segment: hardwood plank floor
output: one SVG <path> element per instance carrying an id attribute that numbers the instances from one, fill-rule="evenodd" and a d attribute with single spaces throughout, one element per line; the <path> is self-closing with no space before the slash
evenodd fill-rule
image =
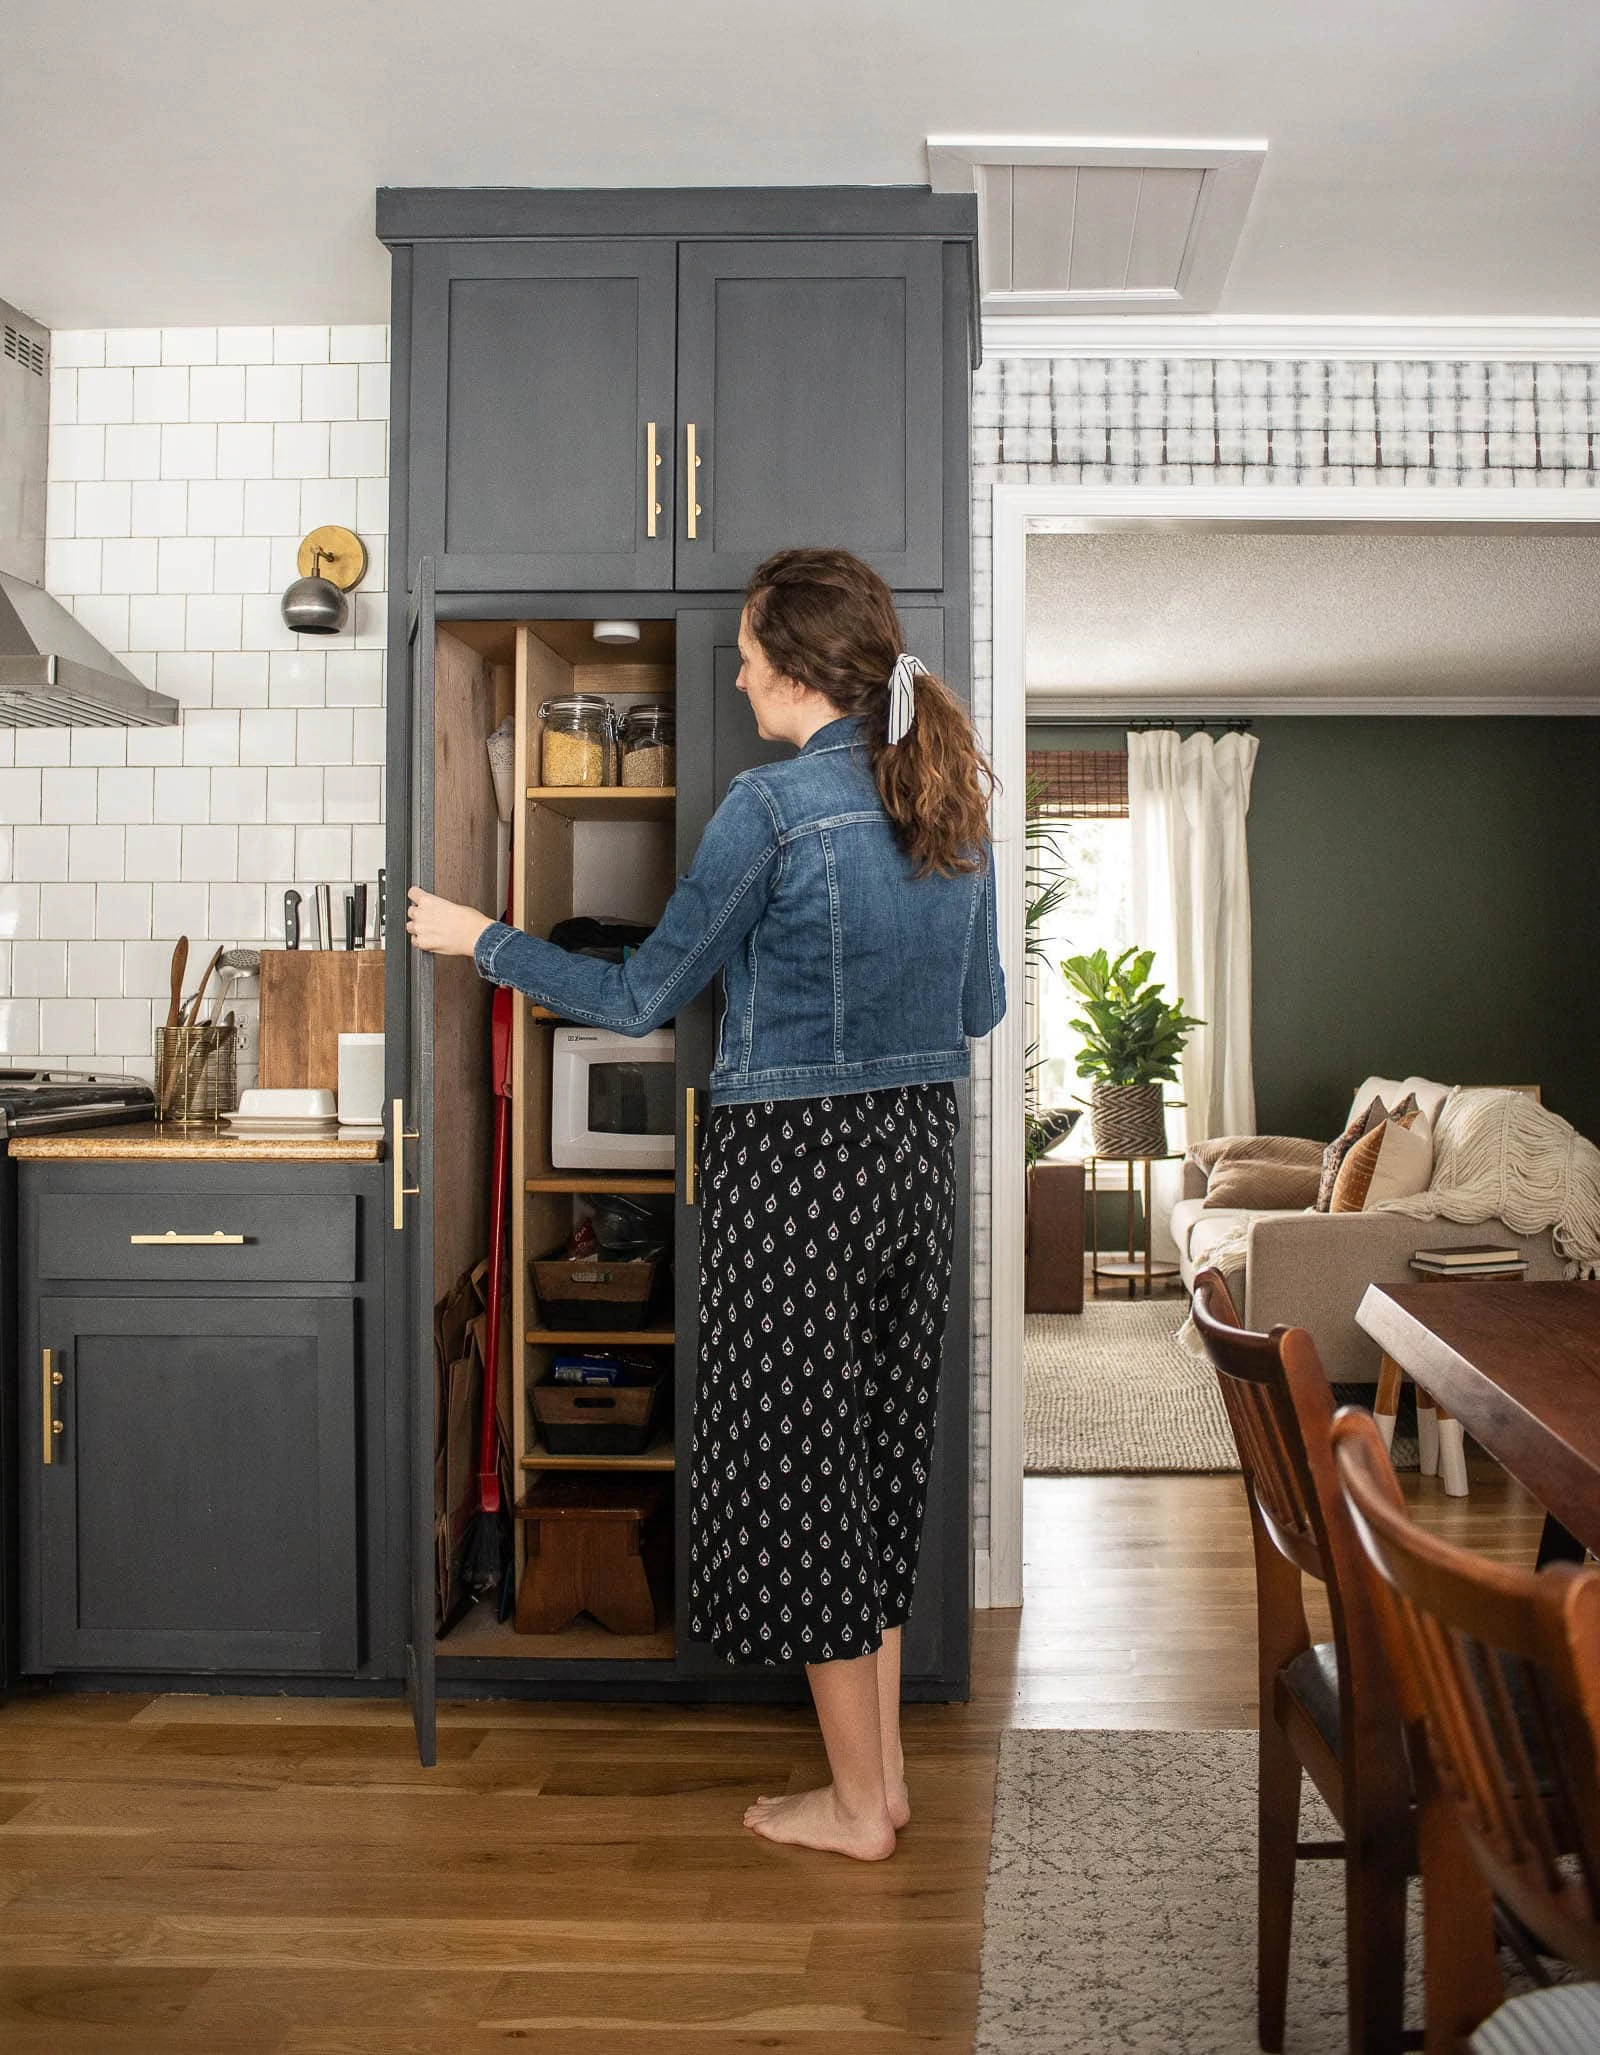
<path id="1" fill-rule="evenodd" d="M 417 1767 L 406 1710 L 382 1701 L 59 1695 L 24 1698 L 0 1712 L 0 2045 L 14 2055 L 461 2055 L 526 2040 L 560 2055 L 642 2055 L 656 2049 L 962 2055 L 971 2047 L 996 1749 L 1006 1725 L 1201 1728 L 1253 1722 L 1254 1606 L 1247 1519 L 1236 1477 L 1034 1479 L 1027 1487 L 1027 1606 L 976 1616 L 972 1702 L 907 1708 L 905 1726 L 916 1818 L 892 1863 L 864 1868 L 755 1841 L 737 1823 L 750 1797 L 819 1780 L 825 1769 L 809 1716 L 789 1709 L 472 1704 L 442 1709 L 439 1768 Z M 1420 1518 L 1486 1553 L 1530 1562 L 1541 1518 L 1524 1493 L 1481 1462 L 1465 1503 L 1408 1479 Z"/>

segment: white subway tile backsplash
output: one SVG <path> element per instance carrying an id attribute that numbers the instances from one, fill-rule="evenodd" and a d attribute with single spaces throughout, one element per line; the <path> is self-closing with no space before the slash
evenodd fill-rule
<path id="1" fill-rule="evenodd" d="M 141 480 L 134 483 L 132 491 L 132 533 L 136 536 L 175 538 L 186 536 L 188 485 L 183 481 Z"/>
<path id="2" fill-rule="evenodd" d="M 387 468 L 387 425 L 381 420 L 336 421 L 331 425 L 328 469 L 331 476 L 354 478 L 384 476 Z"/>
<path id="3" fill-rule="evenodd" d="M 281 478 L 315 479 L 329 476 L 329 445 L 330 425 L 325 422 L 288 421 L 278 420 L 274 430 L 274 475 Z M 362 424 L 333 424 L 340 427 Z"/>
<path id="4" fill-rule="evenodd" d="M 349 826 L 324 826 L 298 828 L 296 846 L 296 875 L 302 879 L 335 883 L 353 878 L 351 831 Z"/>
<path id="5" fill-rule="evenodd" d="M 97 998 L 108 995 L 120 996 L 123 990 L 122 975 L 123 944 L 119 941 L 99 939 L 95 940 L 75 940 L 65 945 L 67 964 L 63 991 L 73 997 Z"/>
<path id="6" fill-rule="evenodd" d="M 208 480 L 215 478 L 217 467 L 217 428 L 212 423 L 182 423 L 165 425 L 162 430 L 162 474 L 164 478 Z"/>
<path id="7" fill-rule="evenodd" d="M 235 326 L 219 328 L 218 334 L 217 362 L 224 364 L 271 364 L 273 349 L 273 332 L 270 326 Z"/>
<path id="8" fill-rule="evenodd" d="M 92 883 L 52 883 L 39 886 L 39 925 L 43 935 L 64 940 L 75 939 L 92 939 L 101 931 L 97 926 L 97 893 L 100 888 Z"/>
<path id="9" fill-rule="evenodd" d="M 0 938 L 7 941 L 30 938 L 39 935 L 40 897 L 41 886 L 38 882 L 15 876 L 11 881 L 0 886 Z M 14 842 L 19 842 L 25 830 L 15 830 Z"/>
<path id="10" fill-rule="evenodd" d="M 301 492 L 299 480 L 248 477 L 246 481 L 244 512 L 244 532 L 249 535 L 268 537 L 300 533 Z"/>
<path id="11" fill-rule="evenodd" d="M 45 999 L 39 1006 L 40 1036 L 44 1051 L 92 1050 L 94 1046 L 95 1024 L 95 1005 L 92 997 L 81 999 Z"/>
<path id="12" fill-rule="evenodd" d="M 357 532 L 370 544 L 373 539 L 386 533 L 389 514 L 389 481 L 387 477 L 360 478 L 357 483 Z"/>
<path id="13" fill-rule="evenodd" d="M 241 479 L 194 475 L 188 490 L 187 525 L 190 535 L 196 537 L 235 538 L 242 535 L 244 515 L 244 485 Z"/>
<path id="14" fill-rule="evenodd" d="M 123 994 L 128 997 L 168 1000 L 170 993 L 170 972 L 172 945 L 167 938 L 129 942 L 124 947 L 121 973 Z M 196 978 L 204 959 L 195 968 Z"/>
<path id="15" fill-rule="evenodd" d="M 153 1048 L 153 1004 L 147 999 L 102 999 L 96 1001 L 96 1050 L 109 1054 L 129 1056 L 148 1056 Z"/>
<path id="16" fill-rule="evenodd" d="M 210 537 L 162 536 L 160 543 L 158 566 L 158 588 L 164 593 L 208 593 L 213 589 L 214 541 Z"/>
<path id="17" fill-rule="evenodd" d="M 259 942 L 266 938 L 265 914 L 267 895 L 265 886 L 257 882 L 213 884 L 210 890 L 210 927 L 214 935 L 235 942 Z"/>
<path id="18" fill-rule="evenodd" d="M 235 880 L 237 873 L 237 851 L 238 831 L 236 826 L 187 826 L 182 830 L 181 877 L 184 881 L 212 883 Z"/>
<path id="19" fill-rule="evenodd" d="M 134 731 L 111 726 L 78 728 L 68 731 L 70 763 L 80 766 L 106 767 L 122 765 L 127 759 L 126 747 L 128 735 Z"/>
<path id="20" fill-rule="evenodd" d="M 78 534 L 83 537 L 126 536 L 131 533 L 131 486 L 125 481 L 93 481 L 80 484 L 77 491 L 76 524 Z"/>
<path id="21" fill-rule="evenodd" d="M 49 380 L 49 395 L 48 422 L 70 424 L 78 421 L 77 404 L 77 370 L 52 364 Z"/>
<path id="22" fill-rule="evenodd" d="M 349 823 L 374 822 L 380 820 L 380 772 L 376 766 L 330 765 L 324 769 L 324 807 L 327 820 Z"/>
<path id="23" fill-rule="evenodd" d="M 383 764 L 386 754 L 386 718 L 382 708 L 360 708 L 353 711 L 353 761 L 358 764 Z"/>
<path id="24" fill-rule="evenodd" d="M 329 357 L 332 362 L 386 362 L 388 358 L 388 329 L 380 325 L 365 326 L 335 325 L 330 330 Z"/>
<path id="25" fill-rule="evenodd" d="M 35 824 L 42 819 L 42 773 L 39 768 L 0 768 L 0 819 L 12 825 Z"/>
<path id="26" fill-rule="evenodd" d="M 155 424 L 111 425 L 106 429 L 104 449 L 104 474 L 107 479 L 124 480 L 155 480 L 161 476 L 161 427 Z"/>
<path id="27" fill-rule="evenodd" d="M 354 478 L 331 477 L 308 483 L 303 500 L 306 529 L 332 523 L 354 528 L 367 540 L 358 520 L 358 500 L 360 481 Z"/>
<path id="28" fill-rule="evenodd" d="M 47 540 L 45 551 L 45 583 L 48 590 L 58 597 L 100 592 L 102 577 L 102 548 L 99 540 L 59 537 Z"/>
<path id="29" fill-rule="evenodd" d="M 210 771 L 210 820 L 214 822 L 239 823 L 264 823 L 266 819 L 266 769 L 262 766 L 216 767 Z"/>
<path id="30" fill-rule="evenodd" d="M 232 765 L 238 762 L 239 736 L 239 716 L 236 711 L 208 710 L 188 715 L 184 722 L 184 762 L 190 765 Z"/>
<path id="31" fill-rule="evenodd" d="M 161 337 L 161 362 L 170 365 L 210 366 L 215 364 L 217 357 L 217 330 L 213 327 L 181 327 L 163 329 Z"/>
<path id="32" fill-rule="evenodd" d="M 56 366 L 99 366 L 106 362 L 106 332 L 102 330 L 84 330 L 56 329 L 51 334 L 51 361 Z"/>
<path id="33" fill-rule="evenodd" d="M 265 652 L 252 650 L 235 651 L 219 651 L 214 655 L 211 704 L 217 708 L 235 708 L 246 711 L 258 708 L 266 697 L 268 659 Z"/>
<path id="34" fill-rule="evenodd" d="M 329 356 L 329 329 L 324 326 L 279 326 L 274 329 L 273 357 L 280 364 L 326 364 Z"/>
<path id="35" fill-rule="evenodd" d="M 154 595 L 156 591 L 158 552 L 156 539 L 144 537 L 107 538 L 102 547 L 101 570 L 101 589 L 109 593 Z M 130 638 L 132 633 L 130 609 Z"/>
<path id="36" fill-rule="evenodd" d="M 156 651 L 182 647 L 186 620 L 186 601 L 181 595 L 137 594 L 129 600 L 129 648 Z"/>
<path id="37" fill-rule="evenodd" d="M 39 1051 L 39 1002 L 34 1000 L 0 999 L 0 1055 L 36 1055 Z"/>
<path id="38" fill-rule="evenodd" d="M 104 361 L 107 365 L 157 366 L 161 360 L 161 331 L 157 328 L 126 328 L 109 330 L 105 334 Z"/>
<path id="39" fill-rule="evenodd" d="M 181 763 L 182 745 L 182 725 L 174 724 L 165 726 L 130 730 L 127 741 L 128 763 L 166 766 Z"/>
<path id="40" fill-rule="evenodd" d="M 295 648 L 292 634 L 289 649 L 281 651 L 274 650 L 269 657 L 269 703 L 275 707 L 316 708 L 324 703 L 326 674 L 324 653 L 318 649 Z"/>
<path id="41" fill-rule="evenodd" d="M 69 828 L 69 852 L 68 879 L 75 881 L 121 881 L 125 876 L 125 839 L 127 831 L 122 826 L 75 825 Z"/>
<path id="42" fill-rule="evenodd" d="M 351 830 L 352 842 L 352 866 L 353 876 L 375 882 L 378 870 L 387 864 L 386 829 L 381 825 L 355 825 Z M 402 890 L 401 905 L 403 910 L 404 894 Z"/>
<path id="43" fill-rule="evenodd" d="M 270 422 L 226 422 L 218 425 L 217 456 L 217 474 L 219 478 L 255 479 L 270 478 L 272 474 L 273 427 Z"/>
<path id="44" fill-rule="evenodd" d="M 76 483 L 53 481 L 46 485 L 46 537 L 71 537 L 75 532 Z"/>
<path id="45" fill-rule="evenodd" d="M 134 373 L 133 420 L 146 423 L 181 423 L 188 419 L 188 370 L 182 367 L 141 366 Z"/>
<path id="46" fill-rule="evenodd" d="M 67 991 L 67 956 L 69 945 L 64 939 L 15 940 L 11 945 L 11 993 L 18 998 L 52 998 L 65 996 Z"/>
<path id="47" fill-rule="evenodd" d="M 237 651 L 241 644 L 242 598 L 236 593 L 195 595 L 188 598 L 185 638 L 187 647 L 193 650 Z"/>
<path id="48" fill-rule="evenodd" d="M 181 877 L 182 828 L 171 825 L 132 826 L 126 829 L 125 862 L 127 874 L 140 881 L 175 882 Z"/>
<path id="49" fill-rule="evenodd" d="M 71 608 L 76 618 L 96 637 L 113 651 L 127 648 L 129 629 L 129 599 L 127 595 L 101 593 L 78 595 L 71 600 Z"/>
<path id="50" fill-rule="evenodd" d="M 43 770 L 41 817 L 55 824 L 93 824 L 98 820 L 97 803 L 97 781 L 99 774 L 95 769 L 66 767 Z"/>
<path id="51" fill-rule="evenodd" d="M 91 481 L 101 479 L 105 475 L 106 431 L 105 427 L 61 424 L 51 428 L 49 436 L 49 475 L 57 482 Z"/>
<path id="52" fill-rule="evenodd" d="M 207 886 L 158 881 L 152 888 L 152 933 L 161 936 L 189 935 L 192 947 L 195 939 L 209 934 L 209 902 Z"/>
<path id="53" fill-rule="evenodd" d="M 298 718 L 296 759 L 300 764 L 347 765 L 352 762 L 353 734 L 353 717 L 350 709 L 322 709 L 301 711 Z"/>
<path id="54" fill-rule="evenodd" d="M 101 938 L 145 939 L 151 935 L 152 886 L 148 881 L 100 883 L 95 888 L 95 930 Z"/>
<path id="55" fill-rule="evenodd" d="M 211 768 L 203 766 L 159 767 L 154 773 L 153 818 L 156 822 L 174 824 L 204 824 L 210 821 Z"/>
<path id="56" fill-rule="evenodd" d="M 273 590 L 269 575 L 271 541 L 268 537 L 219 532 L 215 547 L 214 580 L 216 591 L 258 596 Z"/>
<path id="57" fill-rule="evenodd" d="M 16 767 L 41 766 L 71 762 L 71 730 L 61 729 L 32 728 L 16 731 L 13 738 L 14 759 Z"/>
<path id="58" fill-rule="evenodd" d="M 358 367 L 354 365 L 321 365 L 306 365 L 302 373 L 301 394 L 301 417 L 308 421 L 354 420 L 358 412 Z"/>
<path id="59" fill-rule="evenodd" d="M 319 823 L 323 820 L 323 772 L 319 769 L 274 765 L 268 767 L 267 818 L 269 822 L 302 824 Z"/>
<path id="60" fill-rule="evenodd" d="M 241 423 L 245 420 L 245 372 L 242 366 L 213 366 L 191 370 L 189 382 L 189 417 L 192 422 Z"/>
<path id="61" fill-rule="evenodd" d="M 292 710 L 263 708 L 258 705 L 240 712 L 239 760 L 241 764 L 268 766 L 287 766 L 293 764 L 296 732 L 296 713 Z M 262 658 L 262 683 L 264 691 L 266 661 Z"/>
<path id="62" fill-rule="evenodd" d="M 357 706 L 381 704 L 383 697 L 384 654 L 381 650 L 329 649 L 326 658 L 326 701 L 329 706 Z"/>
<path id="63" fill-rule="evenodd" d="M 157 688 L 177 699 L 184 710 L 209 708 L 211 701 L 211 674 L 213 659 L 210 653 L 179 650 L 159 651 L 157 658 Z M 185 731 L 180 727 L 180 741 Z"/>
<path id="64" fill-rule="evenodd" d="M 287 654 L 296 650 L 297 638 L 281 619 L 281 590 L 277 593 L 244 594 L 243 599 L 243 638 L 245 646 L 275 654 Z"/>
<path id="65" fill-rule="evenodd" d="M 240 880 L 275 886 L 280 891 L 292 881 L 295 873 L 295 827 L 287 825 L 248 825 L 241 825 L 239 832 L 238 867 Z"/>
<path id="66" fill-rule="evenodd" d="M 246 368 L 245 419 L 252 422 L 280 423 L 299 420 L 301 376 L 297 366 L 252 363 Z"/>
<path id="67" fill-rule="evenodd" d="M 366 363 L 359 367 L 358 414 L 362 419 L 388 420 L 390 411 L 390 369 L 387 363 Z"/>
<path id="68" fill-rule="evenodd" d="M 110 369 L 81 369 L 76 374 L 76 405 L 72 419 L 82 424 L 128 423 L 133 420 L 134 390 L 132 369 L 124 367 Z"/>
<path id="69" fill-rule="evenodd" d="M 96 772 L 98 820 L 102 823 L 142 824 L 153 820 L 153 770 L 149 767 L 112 767 Z"/>

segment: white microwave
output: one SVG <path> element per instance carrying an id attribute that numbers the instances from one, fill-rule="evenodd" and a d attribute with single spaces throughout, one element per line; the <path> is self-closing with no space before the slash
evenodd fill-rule
<path id="1" fill-rule="evenodd" d="M 672 1170 L 675 1158 L 676 1105 L 674 1029 L 662 1028 L 637 1037 L 581 1026 L 560 1026 L 553 1029 L 551 1163 L 555 1169 Z"/>

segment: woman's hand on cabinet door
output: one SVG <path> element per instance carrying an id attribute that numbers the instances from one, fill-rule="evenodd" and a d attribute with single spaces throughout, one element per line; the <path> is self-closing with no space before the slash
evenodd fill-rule
<path id="1" fill-rule="evenodd" d="M 493 922 L 491 918 L 472 908 L 451 902 L 413 885 L 408 892 L 406 929 L 412 945 L 429 953 L 472 957 L 478 939 Z"/>

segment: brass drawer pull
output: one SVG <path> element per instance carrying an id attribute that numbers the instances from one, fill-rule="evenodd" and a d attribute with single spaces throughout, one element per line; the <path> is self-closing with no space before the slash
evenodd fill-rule
<path id="1" fill-rule="evenodd" d="M 686 1090 L 685 1130 L 685 1204 L 692 1206 L 696 1203 L 696 1160 L 695 1089 L 689 1086 Z"/>
<path id="2" fill-rule="evenodd" d="M 185 1234 L 171 1229 L 162 1234 L 130 1234 L 130 1245 L 161 1247 L 196 1246 L 239 1246 L 245 1243 L 246 1237 L 242 1234 L 231 1234 L 219 1229 L 209 1234 Z"/>
<path id="3" fill-rule="evenodd" d="M 698 519 L 703 510 L 698 498 L 698 471 L 701 465 L 701 459 L 697 451 L 697 425 L 691 421 L 686 427 L 687 459 L 686 505 L 687 515 L 687 539 L 694 540 L 698 535 Z"/>
<path id="4" fill-rule="evenodd" d="M 662 511 L 657 495 L 657 472 L 662 460 L 657 445 L 658 432 L 657 423 L 653 420 L 647 423 L 647 461 L 646 480 L 647 538 L 654 539 L 658 534 L 658 519 Z"/>
<path id="5" fill-rule="evenodd" d="M 44 1348 L 41 1352 L 42 1374 L 42 1459 L 44 1466 L 52 1466 L 55 1461 L 56 1438 L 64 1432 L 64 1422 L 55 1417 L 54 1391 L 64 1383 L 63 1373 L 55 1367 L 53 1348 Z"/>
<path id="6" fill-rule="evenodd" d="M 392 1227 L 394 1231 L 403 1231 L 405 1224 L 404 1197 L 420 1195 L 420 1186 L 406 1186 L 404 1179 L 404 1141 L 420 1139 L 419 1132 L 404 1127 L 403 1099 L 395 1098 L 392 1102 L 391 1157 L 392 1199 Z"/>

